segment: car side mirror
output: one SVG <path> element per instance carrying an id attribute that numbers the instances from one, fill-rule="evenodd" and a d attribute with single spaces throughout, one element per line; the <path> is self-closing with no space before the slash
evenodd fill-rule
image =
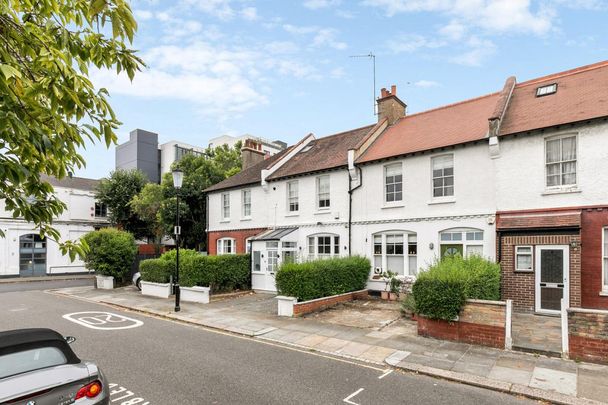
<path id="1" fill-rule="evenodd" d="M 69 344 L 71 344 L 76 341 L 76 338 L 72 336 L 68 336 L 64 337 L 65 341 Z"/>

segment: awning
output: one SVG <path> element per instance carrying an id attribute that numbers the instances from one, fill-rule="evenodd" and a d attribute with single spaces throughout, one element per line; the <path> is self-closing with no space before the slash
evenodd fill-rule
<path id="1" fill-rule="evenodd" d="M 258 241 L 265 241 L 278 240 L 298 229 L 299 228 L 281 228 L 267 231 L 251 239 L 253 240 Z"/>
<path id="2" fill-rule="evenodd" d="M 497 230 L 519 230 L 532 229 L 555 228 L 580 228 L 581 224 L 581 210 L 569 210 L 567 211 L 523 212 L 515 213 L 499 213 L 497 217 Z"/>

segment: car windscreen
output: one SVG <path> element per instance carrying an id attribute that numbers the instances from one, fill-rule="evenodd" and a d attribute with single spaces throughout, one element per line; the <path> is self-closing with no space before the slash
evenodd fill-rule
<path id="1" fill-rule="evenodd" d="M 65 355 L 59 348 L 50 346 L 51 347 L 41 347 L 19 351 L 2 355 L 0 357 L 0 379 L 11 376 L 35 370 L 66 364 L 67 360 Z"/>

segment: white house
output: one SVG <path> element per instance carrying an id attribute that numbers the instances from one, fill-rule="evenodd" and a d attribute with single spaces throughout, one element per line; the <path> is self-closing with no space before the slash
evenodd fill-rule
<path id="1" fill-rule="evenodd" d="M 46 239 L 41 239 L 33 225 L 21 219 L 13 219 L 12 214 L 4 210 L 4 202 L 0 200 L 0 228 L 5 233 L 5 237 L 0 239 L 0 277 L 19 277 L 80 273 L 87 271 L 82 261 L 78 260 L 71 262 L 69 257 L 62 255 L 56 242 Z M 94 191 L 99 180 L 74 177 L 59 180 L 45 176 L 44 180 L 52 185 L 58 198 L 67 205 L 67 209 L 52 224 L 60 231 L 62 239 L 76 240 L 88 232 L 108 225 L 107 216 L 107 208 L 95 201 Z"/>
<path id="2" fill-rule="evenodd" d="M 274 291 L 274 273 L 282 261 L 355 254 L 367 256 L 372 263 L 368 288 L 383 289 L 385 283 L 375 280 L 374 274 L 390 270 L 402 275 L 413 275 L 445 254 L 480 255 L 502 262 L 502 297 L 513 299 L 518 311 L 552 312 L 561 297 L 568 298 L 572 306 L 608 308 L 608 206 L 608 182 L 603 177 L 608 159 L 608 62 L 603 62 L 517 84 L 516 78 L 508 78 L 501 91 L 415 114 L 405 114 L 405 104 L 397 96 L 395 87 L 383 90 L 378 102 L 379 115 L 377 124 L 318 139 L 308 136 L 284 152 L 265 160 L 206 190 L 208 194 L 209 252 L 216 255 L 252 251 L 252 288 Z M 545 280 L 541 267 L 565 276 L 563 282 Z M 564 259 L 551 261 L 550 255 Z"/>

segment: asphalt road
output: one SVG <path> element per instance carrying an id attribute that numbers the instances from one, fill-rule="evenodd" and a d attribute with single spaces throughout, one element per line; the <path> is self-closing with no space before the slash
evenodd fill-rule
<path id="1" fill-rule="evenodd" d="M 68 287 L 85 286 L 94 285 L 95 281 L 94 279 L 74 279 L 70 280 L 52 280 L 36 281 L 0 283 L 0 293 L 18 291 L 28 291 L 41 290 L 54 289 Z"/>
<path id="2" fill-rule="evenodd" d="M 73 347 L 79 357 L 96 361 L 105 372 L 112 384 L 112 403 L 117 405 L 180 404 L 422 404 L 520 404 L 533 402 L 504 394 L 432 378 L 395 371 L 385 375 L 386 368 L 361 364 L 218 332 L 124 311 L 106 306 L 53 295 L 40 291 L 0 293 L 0 330 L 28 327 L 49 327 L 77 338 Z M 65 319 L 63 315 L 84 311 L 101 311 L 129 317 L 144 324 L 128 329 L 93 329 Z M 72 315 L 86 324 L 101 328 L 136 324 L 127 322 L 105 322 L 99 314 Z"/>

